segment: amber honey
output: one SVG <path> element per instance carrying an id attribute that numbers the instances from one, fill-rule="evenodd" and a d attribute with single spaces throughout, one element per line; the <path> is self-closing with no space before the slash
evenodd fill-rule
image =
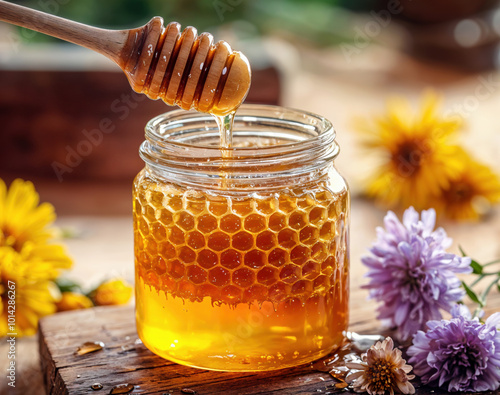
<path id="1" fill-rule="evenodd" d="M 240 199 L 215 197 L 205 194 L 187 196 L 172 186 L 159 185 L 141 174 L 136 181 L 134 196 L 138 331 L 145 344 L 158 355 L 180 363 L 223 370 L 265 370 L 289 366 L 313 360 L 338 346 L 342 340 L 348 317 L 348 267 L 346 247 L 346 220 L 347 192 L 336 196 L 326 190 L 308 191 L 301 194 L 280 194 L 271 197 Z"/>
<path id="2" fill-rule="evenodd" d="M 149 349 L 166 359 L 195 367 L 228 371 L 257 371 L 278 369 L 310 362 L 336 349 L 342 343 L 348 323 L 348 278 L 349 268 L 348 245 L 348 213 L 349 199 L 347 187 L 330 162 L 325 161 L 318 171 L 286 178 L 278 176 L 286 168 L 288 172 L 296 166 L 292 157 L 288 166 L 286 157 L 266 170 L 265 159 L 259 160 L 259 172 L 276 174 L 276 179 L 270 178 L 265 187 L 258 187 L 261 181 L 231 178 L 231 168 L 226 162 L 236 160 L 221 153 L 221 161 L 228 175 L 211 183 L 193 177 L 211 173 L 210 161 L 193 155 L 193 164 L 187 167 L 178 159 L 185 174 L 176 175 L 177 167 L 170 173 L 161 171 L 149 158 L 156 152 L 143 146 L 147 165 L 134 182 L 134 237 L 136 265 L 136 319 L 139 336 Z M 187 161 L 184 146 L 182 151 L 171 151 L 171 155 L 180 155 Z M 287 141 L 273 141 L 286 148 Z M 243 140 L 236 135 L 236 145 Z M 199 172 L 198 166 L 208 167 Z"/>

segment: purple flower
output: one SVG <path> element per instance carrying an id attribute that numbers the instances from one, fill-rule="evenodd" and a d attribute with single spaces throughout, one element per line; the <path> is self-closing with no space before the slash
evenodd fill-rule
<path id="1" fill-rule="evenodd" d="M 500 323 L 500 313 L 496 313 L 490 316 L 485 324 L 481 324 L 477 318 L 472 319 L 469 311 L 464 305 L 456 305 L 452 310 L 452 320 L 431 321 L 427 323 L 428 329 L 427 333 L 420 331 L 414 337 L 413 344 L 408 350 L 408 354 L 412 356 L 409 362 L 413 364 L 415 373 L 419 376 L 424 384 L 442 387 L 447 385 L 448 391 L 493 391 L 500 387 L 500 333 L 496 328 Z"/>
<path id="2" fill-rule="evenodd" d="M 404 212 L 402 224 L 393 212 L 389 211 L 384 219 L 385 229 L 377 227 L 377 240 L 369 251 L 373 254 L 362 258 L 362 262 L 370 269 L 366 276 L 370 278 L 370 283 L 362 287 L 370 290 L 370 297 L 382 303 L 378 310 L 378 318 L 386 321 L 392 327 L 397 329 L 396 335 L 403 341 L 408 339 L 419 330 L 424 328 L 427 321 L 442 318 L 440 309 L 450 311 L 453 305 L 464 296 L 460 280 L 456 277 L 456 273 L 471 273 L 470 258 L 463 258 L 445 251 L 453 242 L 442 228 L 434 230 L 436 215 L 433 209 L 422 212 L 421 218 L 412 206 Z"/>

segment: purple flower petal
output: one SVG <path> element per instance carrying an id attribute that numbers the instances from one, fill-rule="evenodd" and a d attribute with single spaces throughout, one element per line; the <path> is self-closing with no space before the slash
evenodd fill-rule
<path id="1" fill-rule="evenodd" d="M 500 385 L 500 333 L 495 327 L 500 321 L 500 313 L 495 313 L 482 325 L 477 318 L 472 319 L 469 309 L 462 305 L 456 305 L 451 309 L 452 317 L 449 321 L 445 320 L 428 322 L 428 332 L 418 331 L 414 336 L 412 346 L 408 348 L 407 353 L 411 356 L 409 363 L 413 364 L 415 373 L 419 376 L 424 384 L 446 388 L 449 391 L 496 391 Z"/>
<path id="2" fill-rule="evenodd" d="M 410 207 L 403 215 L 402 223 L 393 212 L 389 211 L 384 219 L 384 228 L 377 228 L 377 240 L 370 249 L 370 255 L 363 257 L 362 261 L 369 269 L 366 275 L 370 282 L 362 288 L 370 289 L 370 298 L 381 302 L 378 318 L 388 320 L 389 325 L 396 328 L 398 337 L 402 340 L 410 339 L 418 330 L 423 330 L 427 321 L 442 319 L 440 309 L 448 311 L 465 295 L 456 273 L 471 273 L 470 260 L 445 251 L 452 243 L 442 228 L 435 230 L 435 211 L 432 209 L 422 212 L 421 216 L 414 208 Z"/>

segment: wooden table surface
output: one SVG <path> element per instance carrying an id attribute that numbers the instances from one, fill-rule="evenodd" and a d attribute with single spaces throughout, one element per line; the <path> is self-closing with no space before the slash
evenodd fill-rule
<path id="1" fill-rule="evenodd" d="M 135 328 L 135 314 L 132 306 L 124 307 L 99 307 L 89 310 L 72 311 L 49 316 L 41 321 L 40 332 L 40 355 L 47 392 L 56 395 L 84 394 L 93 392 L 91 386 L 98 384 L 103 387 L 98 393 L 109 394 L 115 386 L 130 385 L 130 394 L 143 394 L 182 395 L 194 390 L 197 395 L 269 395 L 339 394 L 345 392 L 334 386 L 340 382 L 325 372 L 314 368 L 321 363 L 309 364 L 271 372 L 253 372 L 235 373 L 203 370 L 180 365 L 160 358 L 147 349 L 138 338 Z M 364 327 L 370 332 L 378 329 L 372 318 L 366 314 L 355 314 L 351 321 L 351 330 L 359 332 Z M 100 341 L 106 346 L 101 350 L 81 356 L 75 354 L 76 348 L 88 341 Z M 417 395 L 426 395 L 430 393 L 430 389 L 415 383 Z M 351 296 L 358 306 L 358 292 L 353 292 Z M 447 392 L 432 389 L 432 394 L 439 395 Z M 329 360 L 333 356 L 327 356 L 324 360 Z M 498 392 L 484 392 L 491 395 Z M 356 312 L 364 310 L 360 308 Z"/>
<path id="2" fill-rule="evenodd" d="M 80 237 L 68 240 L 66 244 L 76 260 L 75 266 L 69 277 L 82 281 L 85 285 L 90 286 L 109 276 L 120 275 L 132 281 L 133 270 L 131 218 L 127 216 L 111 217 L 98 217 L 67 216 L 59 219 L 58 224 L 63 227 L 72 227 L 80 232 Z M 372 203 L 359 198 L 353 200 L 351 222 L 351 296 L 350 317 L 351 329 L 367 334 L 380 333 L 381 327 L 376 318 L 376 302 L 366 300 L 367 292 L 359 287 L 367 281 L 362 277 L 366 270 L 360 262 L 360 258 L 375 237 L 374 227 L 381 224 L 384 212 L 374 208 Z M 457 242 L 480 259 L 492 259 L 498 256 L 497 251 L 500 234 L 500 211 L 496 210 L 489 220 L 472 226 L 468 224 L 444 224 L 450 236 L 454 237 L 455 243 L 452 249 L 457 252 Z M 28 394 L 33 388 L 37 388 L 36 394 L 43 394 L 43 378 L 40 370 L 37 339 L 32 337 L 17 339 L 18 355 L 17 390 L 19 394 Z M 487 315 L 500 310 L 500 293 L 494 292 L 488 302 Z M 6 355 L 7 345 L 3 342 L 0 346 L 0 355 Z M 135 329 L 131 322 L 128 336 L 133 336 Z M 0 369 L 6 368 L 6 360 L 0 359 Z M 11 394 L 6 387 L 1 387 L 0 393 Z M 72 321 L 68 319 L 68 325 L 73 325 Z"/>

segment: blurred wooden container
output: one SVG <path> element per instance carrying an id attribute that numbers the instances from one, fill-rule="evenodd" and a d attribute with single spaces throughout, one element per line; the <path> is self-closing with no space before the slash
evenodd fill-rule
<path id="1" fill-rule="evenodd" d="M 57 64 L 59 59 L 80 56 L 80 50 L 62 57 L 60 51 L 53 55 L 45 54 L 42 63 L 32 61 L 23 54 L 19 54 L 11 64 L 0 63 L 0 177 L 8 179 L 18 177 L 63 180 L 131 180 L 144 165 L 138 155 L 138 148 L 144 137 L 144 127 L 148 120 L 159 114 L 174 109 L 159 101 L 153 101 L 132 91 L 123 73 L 112 64 L 101 67 L 88 60 L 88 53 L 80 63 L 85 67 L 78 68 L 78 59 L 73 58 L 66 67 Z M 279 72 L 273 67 L 253 71 L 252 86 L 246 101 L 270 104 L 279 104 L 280 82 Z"/>
<path id="2" fill-rule="evenodd" d="M 414 1 L 410 0 L 400 0 L 400 12 L 396 15 L 408 32 L 409 41 L 407 50 L 411 54 L 423 60 L 442 63 L 464 71 L 473 72 L 480 72 L 491 69 L 496 69 L 500 66 L 498 55 L 498 50 L 500 43 L 500 9 L 498 0 L 442 0 L 438 2 L 431 0 Z M 390 4 L 392 0 L 387 0 L 385 5 Z"/>

